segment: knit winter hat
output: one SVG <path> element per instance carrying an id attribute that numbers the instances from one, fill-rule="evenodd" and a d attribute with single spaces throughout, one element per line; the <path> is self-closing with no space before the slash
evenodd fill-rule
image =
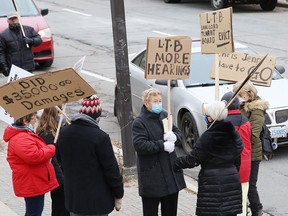
<path id="1" fill-rule="evenodd" d="M 232 110 L 239 109 L 240 103 L 239 99 L 237 96 L 228 107 L 228 110 Z M 226 101 L 228 103 L 234 94 L 232 94 L 234 93 L 230 91 L 230 92 L 225 93 L 221 99 L 221 101 Z"/>
<path id="2" fill-rule="evenodd" d="M 102 109 L 100 105 L 100 101 L 97 95 L 93 95 L 89 97 L 87 97 L 82 99 L 81 104 L 82 106 L 80 110 L 80 113 L 85 114 L 93 118 L 94 119 L 96 119 L 101 116 L 102 110 Z"/>

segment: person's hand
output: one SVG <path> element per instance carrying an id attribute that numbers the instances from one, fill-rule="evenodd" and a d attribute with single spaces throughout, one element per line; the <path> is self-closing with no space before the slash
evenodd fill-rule
<path id="1" fill-rule="evenodd" d="M 173 152 L 175 148 L 175 143 L 171 141 L 167 141 L 165 142 L 164 143 L 164 151 L 168 152 L 169 154 Z"/>
<path id="2" fill-rule="evenodd" d="M 176 142 L 177 140 L 177 138 L 173 131 L 169 131 L 165 133 L 164 134 L 164 140 L 167 141 Z"/>
<path id="3" fill-rule="evenodd" d="M 4 67 L 2 71 L 1 71 L 5 77 L 9 76 L 10 72 L 9 68 L 5 67 Z"/>
<path id="4" fill-rule="evenodd" d="M 24 37 L 24 39 L 23 39 L 25 43 L 25 44 L 32 45 L 33 45 L 34 41 L 32 38 Z"/>
<path id="5" fill-rule="evenodd" d="M 118 211 L 121 209 L 122 202 L 122 198 L 115 198 L 115 210 Z"/>

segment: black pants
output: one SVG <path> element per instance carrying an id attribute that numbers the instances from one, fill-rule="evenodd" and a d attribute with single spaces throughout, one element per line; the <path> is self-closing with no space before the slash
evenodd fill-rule
<path id="1" fill-rule="evenodd" d="M 64 191 L 64 187 L 62 186 L 60 186 L 50 192 L 51 196 L 52 204 L 52 216 L 70 216 L 70 213 L 66 210 L 65 206 Z"/>
<path id="2" fill-rule="evenodd" d="M 260 201 L 259 195 L 257 189 L 257 184 L 258 176 L 260 161 L 252 161 L 251 164 L 251 169 L 249 185 L 248 197 L 250 205 L 249 206 L 252 212 L 255 212 L 263 208 L 263 207 Z"/>
<path id="3" fill-rule="evenodd" d="M 161 204 L 161 216 L 177 216 L 178 195 L 178 191 L 177 193 L 169 195 L 164 197 L 158 198 L 148 198 L 142 197 L 143 212 L 143 216 L 158 216 L 158 207 L 160 202 Z"/>
<path id="4" fill-rule="evenodd" d="M 26 210 L 25 216 L 41 216 L 44 206 L 44 195 L 45 197 L 44 193 L 43 195 L 31 197 L 26 197 L 24 198 L 25 202 Z"/>

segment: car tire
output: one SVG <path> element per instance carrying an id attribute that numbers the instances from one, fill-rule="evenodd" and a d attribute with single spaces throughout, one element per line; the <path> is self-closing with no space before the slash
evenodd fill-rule
<path id="1" fill-rule="evenodd" d="M 261 8 L 265 11 L 270 11 L 274 10 L 277 4 L 277 0 L 261 0 L 260 3 Z"/>
<path id="2" fill-rule="evenodd" d="M 183 150 L 187 153 L 189 153 L 194 145 L 199 136 L 198 127 L 197 129 L 196 123 L 193 117 L 190 112 L 186 112 L 183 116 L 181 120 L 180 127 L 181 130 L 183 135 L 183 140 L 182 144 Z"/>
<path id="3" fill-rule="evenodd" d="M 216 10 L 228 7 L 228 0 L 210 0 L 212 7 Z"/>
<path id="4" fill-rule="evenodd" d="M 165 3 L 180 3 L 182 1 L 180 0 L 164 0 Z"/>
<path id="5" fill-rule="evenodd" d="M 46 61 L 42 61 L 38 62 L 39 66 L 42 67 L 49 67 L 53 64 L 53 60 L 48 60 Z"/>

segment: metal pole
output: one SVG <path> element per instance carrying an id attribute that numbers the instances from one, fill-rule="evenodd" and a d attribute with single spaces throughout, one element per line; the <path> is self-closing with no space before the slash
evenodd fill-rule
<path id="1" fill-rule="evenodd" d="M 110 0 L 112 19 L 114 46 L 115 61 L 117 82 L 117 87 L 119 91 L 118 97 L 120 113 L 121 113 L 120 118 L 121 135 L 123 155 L 123 162 L 124 168 L 135 167 L 136 161 L 136 157 L 132 141 L 132 123 L 133 119 L 131 97 L 130 78 L 128 58 L 127 38 L 126 33 L 125 15 L 124 4 L 124 0 Z"/>

